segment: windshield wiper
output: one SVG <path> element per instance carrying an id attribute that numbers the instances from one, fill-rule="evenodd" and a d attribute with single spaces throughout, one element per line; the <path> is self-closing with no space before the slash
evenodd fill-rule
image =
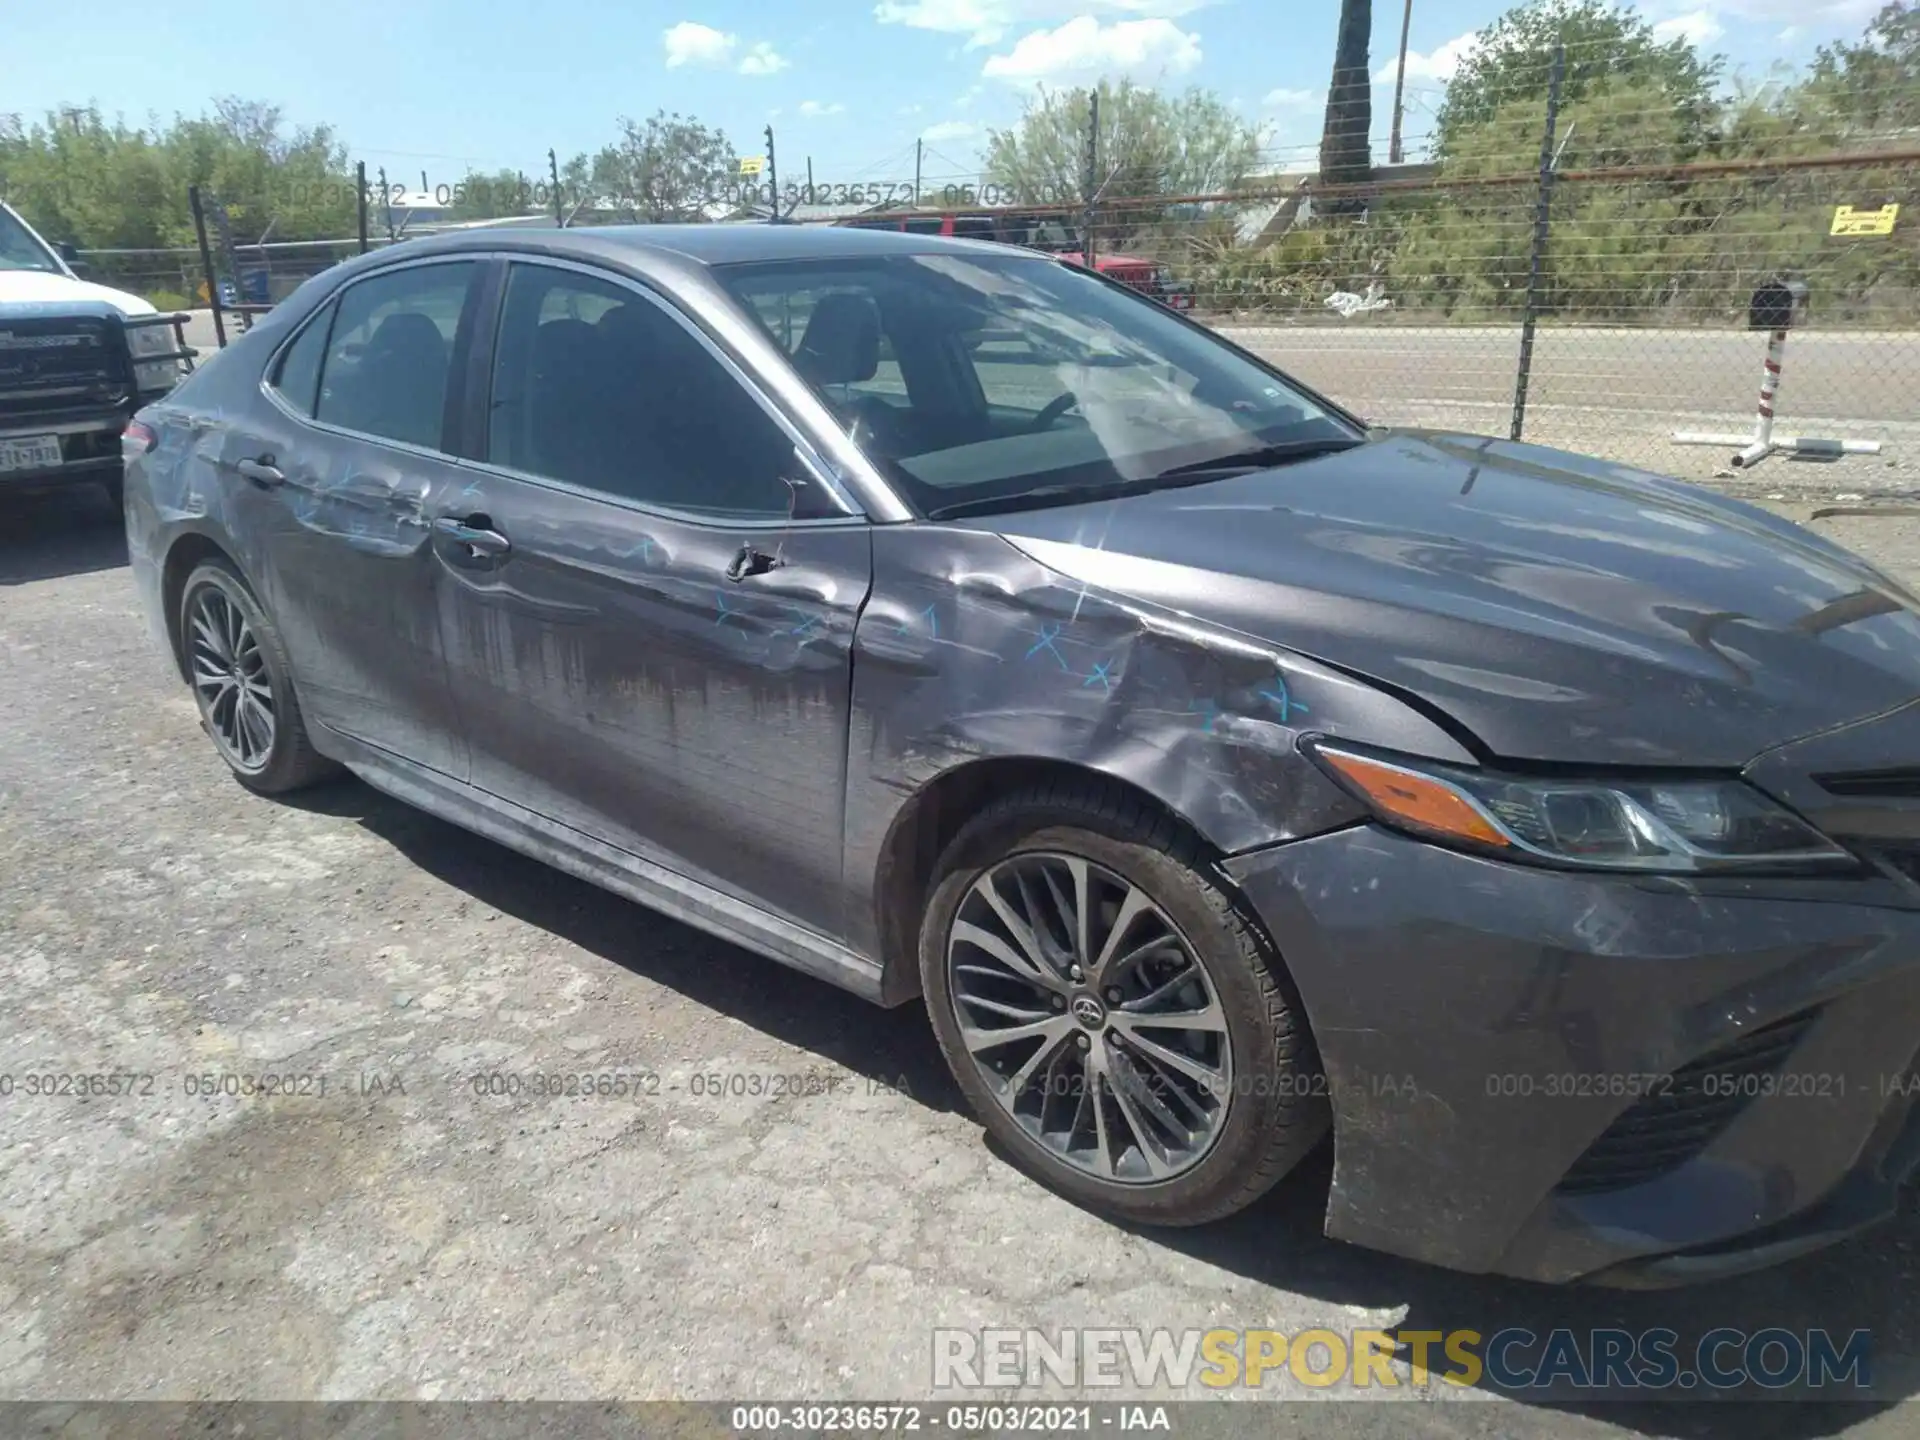
<path id="1" fill-rule="evenodd" d="M 1012 494 L 974 498 L 930 509 L 926 512 L 929 519 L 940 520 L 965 516 L 1015 511 L 1052 505 L 1097 501 L 1154 488 L 1158 480 L 1154 479 L 1120 482 L 1101 486 L 1064 484 L 1037 487 Z"/>
<path id="2" fill-rule="evenodd" d="M 1067 504 L 1090 503 L 1189 485 L 1198 485 L 1228 475 L 1352 449 L 1368 442 L 1343 436 L 1269 445 L 1209 460 L 1176 466 L 1152 475 L 1100 485 L 1061 484 L 1038 487 L 1008 495 L 981 497 L 960 501 L 926 511 L 929 519 L 938 520 Z"/>
<path id="3" fill-rule="evenodd" d="M 1272 444 L 1206 460 L 1175 466 L 1161 472 L 1154 479 L 1160 480 L 1271 468 L 1287 463 L 1345 451 L 1366 444 L 1364 440 L 1348 436 L 1338 436 Z"/>

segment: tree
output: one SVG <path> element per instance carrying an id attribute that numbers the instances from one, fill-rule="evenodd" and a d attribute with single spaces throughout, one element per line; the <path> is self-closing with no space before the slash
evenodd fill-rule
<path id="1" fill-rule="evenodd" d="M 620 139 L 597 154 L 592 166 L 592 181 L 601 194 L 645 223 L 706 220 L 708 205 L 724 197 L 735 168 L 734 150 L 722 131 L 702 125 L 697 120 L 661 110 L 641 124 L 622 116 Z"/>
<path id="2" fill-rule="evenodd" d="M 1334 63 L 1328 93 L 1320 152 L 1320 178 L 1324 185 L 1350 185 L 1365 182 L 1371 175 L 1371 83 L 1369 71 L 1369 45 L 1372 25 L 1371 0 L 1342 0 L 1337 32 Z M 1337 199 L 1322 209 L 1337 212 L 1361 208 L 1355 201 Z"/>
<path id="3" fill-rule="evenodd" d="M 1920 7 L 1908 0 L 1892 0 L 1877 13 L 1860 42 L 1821 46 L 1792 102 L 1802 124 L 1834 142 L 1865 135 L 1876 136 L 1920 126 Z"/>
<path id="4" fill-rule="evenodd" d="M 1564 44 L 1566 57 L 1561 103 L 1577 102 L 1605 82 L 1618 79 L 1656 93 L 1691 133 L 1703 136 L 1710 130 L 1715 110 L 1713 91 L 1723 63 L 1719 57 L 1703 58 L 1684 37 L 1663 42 L 1638 14 L 1600 0 L 1530 0 L 1504 14 L 1480 32 L 1450 80 L 1438 116 L 1435 153 L 1443 161 L 1454 159 L 1469 147 L 1473 133 L 1506 106 L 1525 101 L 1544 107 L 1556 45 Z"/>
<path id="5" fill-rule="evenodd" d="M 1255 170 L 1259 155 L 1259 135 L 1214 93 L 1196 88 L 1174 97 L 1127 81 L 1101 81 L 1096 90 L 1037 91 L 1014 128 L 988 132 L 986 179 L 1031 203 L 1059 203 L 1094 199 L 1215 194 L 1235 189 Z M 1086 148 L 1090 100 L 1096 92 L 1099 98 L 1098 168 L 1091 196 L 1086 189 Z"/>
<path id="6" fill-rule="evenodd" d="M 499 218 L 529 213 L 536 208 L 533 180 L 524 173 L 505 168 L 491 171 L 469 171 L 452 187 L 450 216 L 462 222 Z"/>
<path id="7" fill-rule="evenodd" d="M 184 218 L 187 187 L 197 185 L 217 196 L 226 208 L 236 242 L 247 243 L 267 236 L 280 241 L 350 234 L 356 213 L 347 155 L 329 126 L 288 129 L 277 106 L 227 96 L 215 102 L 213 114 L 188 119 L 179 117 L 157 140 L 166 158 L 166 177 L 172 200 L 165 208 Z M 177 243 L 189 243 L 190 224 L 180 224 Z"/>

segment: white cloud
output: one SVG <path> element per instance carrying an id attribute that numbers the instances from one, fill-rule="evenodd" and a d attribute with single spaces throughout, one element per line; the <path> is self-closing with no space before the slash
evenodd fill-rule
<path id="1" fill-rule="evenodd" d="M 1167 18 L 1153 18 L 1104 24 L 1083 14 L 1051 30 L 1037 30 L 1022 37 L 1008 53 L 988 57 L 982 75 L 1022 85 L 1037 82 L 1066 82 L 1127 75 L 1145 77 L 1182 74 L 1196 68 L 1202 59 L 1199 35 L 1181 30 Z"/>
<path id="2" fill-rule="evenodd" d="M 1682 38 L 1694 47 L 1706 46 L 1725 32 L 1724 28 L 1711 9 L 1703 8 L 1656 22 L 1652 28 L 1654 36 L 1663 43 Z"/>
<path id="3" fill-rule="evenodd" d="M 1322 94 L 1318 90 L 1281 88 L 1268 92 L 1261 103 L 1267 108 L 1292 108 L 1313 106 L 1319 103 Z"/>
<path id="4" fill-rule="evenodd" d="M 758 42 L 741 59 L 737 67 L 738 73 L 748 76 L 762 76 L 774 74 L 789 67 L 790 62 L 776 51 L 770 42 Z"/>
<path id="5" fill-rule="evenodd" d="M 1460 64 L 1478 48 L 1476 34 L 1467 33 L 1450 40 L 1428 53 L 1409 50 L 1406 61 L 1406 75 L 1409 81 L 1445 81 L 1451 78 Z M 1396 56 L 1375 73 L 1374 80 L 1375 85 L 1391 85 L 1395 81 L 1398 63 Z"/>
<path id="6" fill-rule="evenodd" d="M 879 0 L 873 12 L 878 22 L 968 36 L 968 49 L 993 44 L 1014 30 L 1030 25 L 1109 16 L 1167 19 L 1177 18 L 1202 7 L 1209 0 Z"/>
<path id="7" fill-rule="evenodd" d="M 846 107 L 843 103 L 835 102 L 827 103 L 811 100 L 802 101 L 797 112 L 804 117 L 821 117 L 843 113 Z"/>
<path id="8" fill-rule="evenodd" d="M 921 113 L 922 107 L 918 104 L 913 104 L 900 107 L 896 113 L 903 116 L 911 115 Z"/>
<path id="9" fill-rule="evenodd" d="M 687 65 L 717 66 L 727 63 L 737 43 L 737 36 L 695 22 L 682 21 L 664 31 L 662 37 L 667 66 L 671 68 Z"/>
<path id="10" fill-rule="evenodd" d="M 922 131 L 919 138 L 928 143 L 948 142 L 975 138 L 980 132 L 980 126 L 973 122 L 961 120 L 951 120 L 936 123 Z"/>

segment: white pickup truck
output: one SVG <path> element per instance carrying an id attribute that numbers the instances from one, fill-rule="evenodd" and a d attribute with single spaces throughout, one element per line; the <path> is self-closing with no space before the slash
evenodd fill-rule
<path id="1" fill-rule="evenodd" d="M 184 344 L 185 314 L 163 315 L 142 298 L 78 278 L 64 256 L 0 201 L 0 492 L 88 481 L 102 483 L 118 504 L 121 482 L 120 435 L 135 410 L 172 388 L 191 365 L 193 352 Z"/>

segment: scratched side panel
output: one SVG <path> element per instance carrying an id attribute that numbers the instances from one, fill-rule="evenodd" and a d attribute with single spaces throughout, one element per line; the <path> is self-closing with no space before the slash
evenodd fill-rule
<path id="1" fill-rule="evenodd" d="M 1455 742 L 1405 707 L 1343 674 L 1269 646 L 1248 642 L 1168 610 L 1141 606 L 1066 579 L 989 533 L 945 526 L 879 527 L 874 534 L 875 589 L 856 634 L 847 811 L 849 913 L 856 947 L 879 953 L 875 878 L 889 835 L 911 796 L 956 767 L 988 757 L 1057 759 L 1116 776 L 1148 790 L 1226 853 L 1324 831 L 1359 818 L 1353 803 L 1294 748 L 1301 732 L 1404 737 L 1437 754 L 1459 755 Z"/>

